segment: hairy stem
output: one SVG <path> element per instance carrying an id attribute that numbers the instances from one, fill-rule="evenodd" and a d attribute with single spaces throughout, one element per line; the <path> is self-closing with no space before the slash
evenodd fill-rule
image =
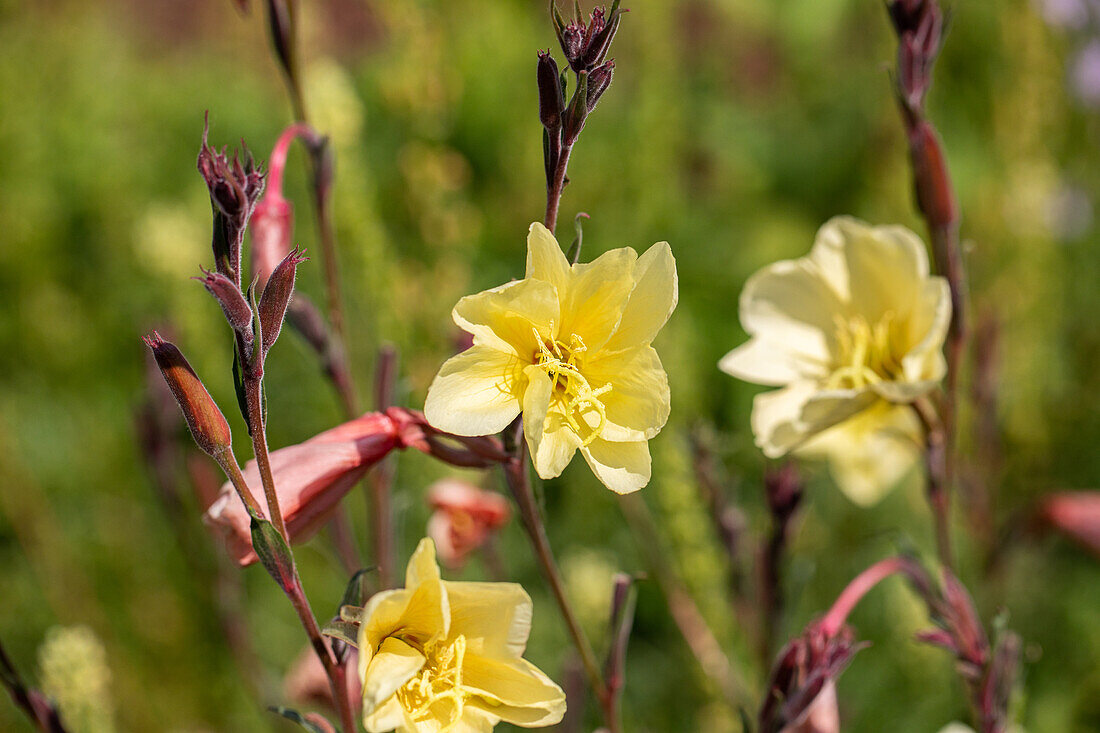
<path id="1" fill-rule="evenodd" d="M 249 423 L 254 454 L 269 510 L 269 519 L 288 544 L 290 542 L 276 492 L 270 462 L 263 416 L 262 395 L 262 379 L 246 377 L 245 382 L 246 401 L 249 417 Z"/>
<path id="2" fill-rule="evenodd" d="M 566 174 L 569 160 L 573 145 L 563 145 L 560 154 L 551 185 L 547 188 L 547 201 L 544 219 L 544 224 L 551 233 L 555 231 L 560 202 L 567 180 Z"/>

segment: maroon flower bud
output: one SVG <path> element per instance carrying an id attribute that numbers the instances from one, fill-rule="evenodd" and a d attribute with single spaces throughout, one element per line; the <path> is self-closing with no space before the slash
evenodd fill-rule
<path id="1" fill-rule="evenodd" d="M 933 128 L 928 122 L 921 120 L 912 126 L 909 131 L 911 156 L 914 170 L 914 180 L 919 208 L 931 227 L 948 227 L 958 220 L 957 206 L 941 144 Z"/>
<path id="2" fill-rule="evenodd" d="M 586 102 L 587 112 L 591 113 L 598 102 L 600 98 L 609 86 L 613 78 L 614 64 L 614 60 L 609 60 L 592 70 L 589 75 Z"/>
<path id="3" fill-rule="evenodd" d="M 269 192 L 257 205 L 251 223 L 251 235 L 252 239 L 251 258 L 252 273 L 258 288 L 262 291 L 275 268 L 289 252 L 293 228 L 293 208 L 290 203 L 280 195 L 273 195 Z"/>
<path id="4" fill-rule="evenodd" d="M 557 134 L 561 126 L 561 116 L 565 109 L 565 104 L 561 81 L 557 65 L 555 61 L 548 51 L 544 53 L 541 49 L 538 53 L 537 78 L 539 93 L 539 111 L 540 121 L 550 134 Z"/>
<path id="5" fill-rule="evenodd" d="M 259 305 L 259 317 L 261 328 L 262 350 L 265 355 L 275 342 L 280 332 L 287 308 L 293 294 L 297 265 L 308 259 L 301 250 L 295 249 L 276 267 L 265 287 Z"/>
<path id="6" fill-rule="evenodd" d="M 618 28 L 621 16 L 624 11 L 619 8 L 620 0 L 615 0 L 607 14 L 601 6 L 593 9 L 587 27 L 579 16 L 566 25 L 557 9 L 555 0 L 551 0 L 550 7 L 556 34 L 562 49 L 571 68 L 577 72 L 590 71 L 602 63 L 606 57 Z"/>
<path id="7" fill-rule="evenodd" d="M 803 483 L 797 468 L 793 462 L 787 462 L 779 468 L 770 470 L 766 474 L 764 480 L 766 497 L 770 511 L 780 524 L 792 516 L 801 501 L 803 493 Z"/>
<path id="8" fill-rule="evenodd" d="M 294 35 L 293 20 L 286 0 L 268 0 L 268 17 L 270 34 L 277 57 L 287 77 L 293 79 L 295 71 L 294 56 Z"/>
<path id="9" fill-rule="evenodd" d="M 851 627 L 843 626 L 833 634 L 815 622 L 783 648 L 770 675 L 767 692 L 759 715 L 760 733 L 792 733 L 796 731 L 824 731 L 837 730 L 826 726 L 835 711 L 835 682 L 857 652 L 867 645 L 855 643 Z M 815 728 L 809 722 L 813 717 L 824 724 Z M 834 709 L 830 710 L 830 700 Z"/>
<path id="10" fill-rule="evenodd" d="M 236 152 L 231 162 L 224 150 L 217 152 L 208 143 L 208 120 L 203 133 L 202 144 L 198 158 L 198 168 L 209 189 L 214 216 L 214 228 L 212 245 L 217 271 L 239 285 L 241 270 L 241 249 L 243 236 L 256 203 L 263 189 L 264 179 L 247 148 L 242 149 L 244 163 Z"/>
<path id="11" fill-rule="evenodd" d="M 253 312 L 237 284 L 221 273 L 203 270 L 204 274 L 202 278 L 196 277 L 215 298 L 221 307 L 229 324 L 246 346 L 250 346 L 253 341 L 252 322 Z"/>
<path id="12" fill-rule="evenodd" d="M 150 348 L 165 381 L 179 405 L 193 437 L 200 448 L 209 455 L 218 458 L 226 451 L 231 449 L 231 430 L 224 416 L 203 384 L 178 348 L 155 332 L 143 339 L 146 345 Z"/>
<path id="13" fill-rule="evenodd" d="M 564 116 L 562 136 L 564 146 L 570 146 L 574 144 L 583 128 L 588 114 L 587 100 L 588 96 L 588 72 L 582 71 L 577 74 L 577 85 Z"/>

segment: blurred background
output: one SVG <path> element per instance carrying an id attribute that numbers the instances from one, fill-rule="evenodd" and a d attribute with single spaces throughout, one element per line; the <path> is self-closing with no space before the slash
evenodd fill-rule
<path id="1" fill-rule="evenodd" d="M 28 679 L 61 696 L 73 731 L 252 731 L 284 728 L 263 706 L 283 700 L 282 677 L 306 644 L 291 608 L 260 567 L 220 572 L 218 549 L 200 523 L 201 502 L 182 481 L 179 506 L 164 501 L 139 452 L 135 415 L 146 398 L 146 353 L 139 337 L 153 327 L 172 334 L 232 421 L 242 460 L 250 454 L 232 395 L 230 338 L 217 305 L 191 277 L 211 261 L 207 191 L 194 167 L 206 109 L 215 146 L 242 139 L 264 159 L 291 113 L 258 6 L 244 16 L 230 0 L 0 1 L 0 492 L 0 639 Z M 753 388 L 717 371 L 717 359 L 745 338 L 736 321 L 736 298 L 748 274 L 773 260 L 804 255 L 819 224 L 837 213 L 922 229 L 910 193 L 906 148 L 888 77 L 896 42 L 879 0 L 688 0 L 631 4 L 613 48 L 616 76 L 576 147 L 558 233 L 568 244 L 573 214 L 586 211 L 585 260 L 609 248 L 670 241 L 679 266 L 681 304 L 657 342 L 672 384 L 673 414 L 652 448 L 656 474 L 643 496 L 659 522 L 661 556 L 678 571 L 722 645 L 759 695 L 766 666 L 751 613 L 755 565 L 770 524 L 760 479 L 766 466 L 747 428 Z M 1019 719 L 1027 731 L 1100 731 L 1100 564 L 1068 541 L 1026 532 L 1005 534 L 1045 491 L 1096 486 L 1100 477 L 1100 261 L 1095 210 L 1100 171 L 1100 5 L 1095 0 L 956 2 L 930 102 L 958 188 L 971 267 L 975 320 L 997 334 L 993 528 L 974 526 L 964 502 L 955 503 L 961 572 L 986 620 L 1001 618 L 1025 640 Z M 401 353 L 400 402 L 419 408 L 432 376 L 457 343 L 449 312 L 458 298 L 521 274 L 527 225 L 542 216 L 545 198 L 535 80 L 536 50 L 557 47 L 543 0 L 318 0 L 301 2 L 304 85 L 315 126 L 331 135 L 338 160 L 334 202 L 355 380 L 367 395 L 379 344 L 392 342 Z M 875 591 L 851 618 L 861 637 L 872 642 L 841 679 L 838 692 L 846 731 L 925 732 L 967 717 L 966 699 L 947 655 L 911 640 L 927 623 L 925 611 L 899 580 Z M 919 485 L 910 479 L 871 509 L 852 505 L 819 467 L 808 465 L 806 499 L 796 520 L 783 574 L 787 603 L 776 641 L 798 633 L 863 568 L 900 547 L 931 548 L 930 522 Z M 737 730 L 737 716 L 701 674 L 652 581 L 642 582 L 624 697 L 628 731 Z M 551 538 L 589 633 L 603 646 L 611 573 L 646 568 L 616 502 L 579 461 L 543 487 Z M 304 342 L 287 332 L 269 357 L 268 390 L 271 445 L 297 443 L 343 419 L 338 403 Z M 508 574 L 531 592 L 537 609 L 528 657 L 560 681 L 568 656 L 567 635 L 515 521 L 498 540 Z M 425 533 L 425 486 L 453 472 L 417 453 L 399 459 L 395 482 L 400 563 Z M 744 519 L 737 557 L 725 554 L 693 470 L 692 436 L 708 446 L 729 499 Z M 308 593 L 319 617 L 335 612 L 347 578 L 322 536 L 298 552 Z M 318 253 L 301 149 L 288 165 L 288 196 L 298 205 L 295 241 Z M 368 548 L 364 491 L 345 499 L 361 546 Z M 320 261 L 299 268 L 300 289 L 322 302 Z M 31 730 L 7 700 L 0 702 L 0 730 Z M 241 607 L 229 644 L 221 610 Z M 975 448 L 973 415 L 963 422 L 963 450 Z M 456 578 L 486 577 L 476 559 Z M 464 476 L 499 489 L 497 474 Z"/>

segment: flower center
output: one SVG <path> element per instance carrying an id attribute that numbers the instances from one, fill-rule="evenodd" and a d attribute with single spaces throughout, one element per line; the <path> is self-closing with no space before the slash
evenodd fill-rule
<path id="1" fill-rule="evenodd" d="M 462 688 L 462 669 L 467 643 L 464 635 L 459 635 L 449 643 L 432 641 L 424 646 L 423 653 L 427 662 L 418 674 L 397 691 L 398 701 L 414 721 L 420 722 L 436 717 L 439 711 L 435 708 L 438 703 L 445 701 L 451 703 L 447 723 L 440 729 L 440 733 L 448 732 L 462 717 L 465 702 L 469 694 Z"/>
<path id="2" fill-rule="evenodd" d="M 894 379 L 903 371 L 893 349 L 895 314 L 889 311 L 872 326 L 863 315 L 845 319 L 838 314 L 835 318 L 838 349 L 836 366 L 826 383 L 828 389 L 857 389 L 873 384 Z"/>
<path id="3" fill-rule="evenodd" d="M 566 422 L 578 436 L 582 436 L 582 445 L 587 446 L 598 437 L 607 420 L 605 407 L 599 398 L 612 390 L 610 383 L 594 389 L 580 371 L 578 359 L 587 349 L 582 337 L 572 333 L 568 342 L 556 339 L 544 340 L 535 328 L 533 330 L 538 348 L 534 355 L 535 363 L 545 369 L 553 384 L 553 396 L 559 403 Z M 597 422 L 594 428 L 586 418 L 593 413 Z"/>

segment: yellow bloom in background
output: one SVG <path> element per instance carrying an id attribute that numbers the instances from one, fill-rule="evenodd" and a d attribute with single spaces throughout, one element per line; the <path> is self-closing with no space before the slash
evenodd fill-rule
<path id="1" fill-rule="evenodd" d="M 670 315 L 678 299 L 675 263 L 668 243 L 657 243 L 639 257 L 631 247 L 609 251 L 590 263 L 570 265 L 553 235 L 538 222 L 529 228 L 526 278 L 460 300 L 452 314 L 457 325 L 473 335 L 473 346 L 445 363 L 429 389 L 425 405 L 426 418 L 435 428 L 458 435 L 475 436 L 499 432 L 523 412 L 524 432 L 536 471 L 544 480 L 560 475 L 578 449 L 601 482 L 620 494 L 645 487 L 651 474 L 648 440 L 657 435 L 667 421 L 670 407 L 667 376 L 651 342 Z"/>
<path id="2" fill-rule="evenodd" d="M 921 460 L 924 442 L 921 424 L 913 411 L 906 406 L 882 402 L 809 439 L 796 453 L 800 457 L 824 459 L 836 484 L 851 501 L 862 506 L 872 506 L 906 479 L 922 482 L 923 474 L 916 470 Z"/>
<path id="3" fill-rule="evenodd" d="M 396 730 L 402 733 L 469 733 L 489 731 L 501 720 L 523 727 L 543 727 L 559 723 L 567 707 L 563 690 L 536 667 L 522 658 L 531 627 L 532 602 L 520 585 L 511 583 L 465 582 L 442 582 L 431 539 L 422 539 L 407 567 L 405 588 L 376 593 L 362 611 L 358 636 L 359 672 L 363 688 L 363 724 L 370 733 Z"/>
<path id="4" fill-rule="evenodd" d="M 804 444 L 809 438 L 882 402 L 907 404 L 933 389 L 947 371 L 942 348 L 952 315 L 947 280 L 930 274 L 926 249 L 918 236 L 902 226 L 874 227 L 847 216 L 829 220 L 820 230 L 808 257 L 775 263 L 753 274 L 742 292 L 739 309 L 742 325 L 752 338 L 725 356 L 718 365 L 723 371 L 747 381 L 783 388 L 756 396 L 751 424 L 757 443 L 769 457 L 779 457 Z"/>

